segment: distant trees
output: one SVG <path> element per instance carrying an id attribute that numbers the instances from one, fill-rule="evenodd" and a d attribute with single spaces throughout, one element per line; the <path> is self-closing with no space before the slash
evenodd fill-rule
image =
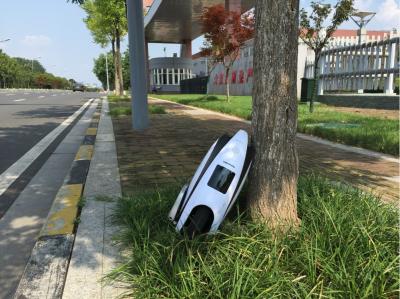
<path id="1" fill-rule="evenodd" d="M 110 90 L 114 90 L 115 88 L 115 70 L 114 65 L 113 56 L 111 52 L 109 52 L 106 54 L 100 54 L 99 57 L 94 59 L 94 63 L 93 72 L 101 83 L 104 90 L 108 89 L 107 88 L 107 84 L 106 63 L 106 55 L 107 55 L 108 61 L 109 82 L 110 86 Z"/>
<path id="2" fill-rule="evenodd" d="M 98 58 L 94 59 L 94 65 L 93 72 L 101 83 L 105 90 L 107 86 L 106 63 L 106 54 L 100 54 Z M 123 78 L 125 78 L 123 87 L 125 91 L 126 90 L 130 89 L 130 71 L 129 52 L 127 49 L 122 56 L 121 59 Z M 115 67 L 113 59 L 112 52 L 107 53 L 108 57 L 109 80 L 110 84 L 110 88 L 112 91 L 115 87 Z"/>
<path id="3" fill-rule="evenodd" d="M 242 15 L 238 12 L 229 11 L 225 9 L 224 5 L 215 5 L 205 9 L 202 16 L 202 31 L 204 35 L 205 41 L 202 51 L 203 55 L 210 56 L 213 63 L 221 63 L 224 67 L 225 70 L 226 90 L 227 101 L 229 101 L 230 91 L 229 73 L 234 63 L 240 54 L 240 50 L 248 39 L 249 40 L 254 34 L 254 18 L 251 13 Z"/>
<path id="4" fill-rule="evenodd" d="M 20 57 L 14 58 L 9 56 L 3 52 L 0 51 L 0 88 L 38 88 L 61 89 L 69 89 L 71 86 L 70 82 L 64 78 L 58 77 L 46 72 L 45 68 L 41 65 L 39 61 L 34 60 L 34 61 Z"/>
<path id="5" fill-rule="evenodd" d="M 308 13 L 303 7 L 300 12 L 300 28 L 299 37 L 303 40 L 305 44 L 313 50 L 315 55 L 314 66 L 314 76 L 315 82 L 310 103 L 310 112 L 313 112 L 314 106 L 314 102 L 316 98 L 317 92 L 318 76 L 320 55 L 323 49 L 328 43 L 332 35 L 341 24 L 348 19 L 354 11 L 353 5 L 355 0 L 338 0 L 334 7 L 321 1 L 312 1 L 310 5 L 312 10 Z M 326 24 L 331 15 L 332 19 L 328 27 Z"/>
<path id="6" fill-rule="evenodd" d="M 116 95 L 122 95 L 124 90 L 121 50 L 121 40 L 127 33 L 127 21 L 126 16 L 125 1 L 117 0 L 86 0 L 82 5 L 82 7 L 88 15 L 84 20 L 89 30 L 91 31 L 94 41 L 103 47 L 105 47 L 110 44 L 112 49 L 112 59 L 114 66 L 114 84 Z"/>

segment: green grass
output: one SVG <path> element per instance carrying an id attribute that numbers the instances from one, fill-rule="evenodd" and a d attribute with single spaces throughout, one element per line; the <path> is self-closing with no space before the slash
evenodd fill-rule
<path id="1" fill-rule="evenodd" d="M 230 102 L 226 102 L 226 97 L 222 95 L 212 95 L 208 96 L 195 94 L 173 95 L 157 95 L 159 94 L 153 96 L 158 98 L 172 101 L 183 104 L 188 105 L 194 106 L 206 109 L 217 111 L 228 114 L 233 115 L 249 120 L 251 119 L 251 96 L 231 96 Z"/>
<path id="2" fill-rule="evenodd" d="M 167 219 L 167 215 L 179 189 L 166 189 L 156 192 L 138 194 L 133 197 L 121 199 L 113 217 L 114 221 L 121 226 L 117 239 L 127 254 L 125 263 L 110 274 L 109 278 L 127 283 L 130 287 L 133 298 L 314 298 L 397 298 L 399 286 L 398 261 L 399 240 L 397 211 L 392 207 L 382 204 L 379 200 L 343 185 L 335 185 L 314 175 L 300 178 L 298 213 L 303 223 L 298 230 L 285 235 L 274 236 L 261 225 L 247 221 L 244 217 L 235 215 L 225 222 L 220 233 L 212 236 L 201 236 L 192 241 L 176 233 Z"/>
<path id="3" fill-rule="evenodd" d="M 110 115 L 117 118 L 118 117 L 131 115 L 131 108 L 130 103 L 131 101 L 129 96 L 120 96 L 110 95 L 109 94 L 108 99 L 110 103 Z M 148 110 L 150 114 L 165 114 L 167 113 L 164 107 L 156 105 L 148 105 Z"/>
<path id="4" fill-rule="evenodd" d="M 367 117 L 352 113 L 338 112 L 332 107 L 320 104 L 315 107 L 315 111 L 312 114 L 308 112 L 308 105 L 299 103 L 298 131 L 304 133 L 310 134 L 336 142 L 368 149 L 397 156 L 399 155 L 399 121 L 375 117 Z M 227 102 L 224 96 L 184 95 L 154 95 L 156 97 L 184 104 L 217 111 L 228 114 L 233 115 L 249 120 L 251 119 L 251 96 L 231 96 L 231 102 Z M 353 127 L 337 127 L 344 124 L 357 125 Z"/>
<path id="5" fill-rule="evenodd" d="M 110 107 L 110 112 L 109 112 L 112 117 L 118 117 L 131 115 L 131 107 L 126 105 L 112 103 Z M 166 114 L 166 111 L 164 107 L 155 105 L 149 105 L 148 108 L 150 114 Z"/>
<path id="6" fill-rule="evenodd" d="M 332 108 L 325 105 L 319 105 L 312 114 L 308 112 L 308 105 L 300 104 L 299 107 L 298 130 L 300 132 L 317 136 L 336 142 L 360 147 L 397 156 L 399 155 L 399 121 L 397 120 L 363 116 L 352 113 L 338 112 Z M 350 125 L 350 127 L 329 127 L 329 125 Z"/>
<path id="7" fill-rule="evenodd" d="M 120 96 L 112 95 L 108 95 L 107 97 L 110 103 L 125 102 L 130 102 L 130 96 Z"/>

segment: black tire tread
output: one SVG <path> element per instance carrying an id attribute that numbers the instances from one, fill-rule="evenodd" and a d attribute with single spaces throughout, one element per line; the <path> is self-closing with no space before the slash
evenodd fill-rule
<path id="1" fill-rule="evenodd" d="M 194 213 L 190 215 L 188 220 L 188 224 L 185 229 L 186 234 L 187 234 L 190 239 L 198 235 L 207 232 L 204 230 L 208 227 L 206 227 L 209 222 L 210 217 L 213 217 L 212 212 L 209 208 L 204 206 L 201 206 L 196 208 Z"/>

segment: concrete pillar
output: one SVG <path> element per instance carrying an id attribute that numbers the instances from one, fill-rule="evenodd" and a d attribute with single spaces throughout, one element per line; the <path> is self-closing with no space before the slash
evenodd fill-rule
<path id="1" fill-rule="evenodd" d="M 129 35 L 130 66 L 131 80 L 132 108 L 132 125 L 134 130 L 143 130 L 147 128 L 149 124 L 148 112 L 147 89 L 147 79 L 145 46 L 144 31 L 143 4 L 142 0 L 127 0 L 128 31 Z"/>
<path id="2" fill-rule="evenodd" d="M 180 57 L 184 58 L 188 58 L 191 59 L 192 57 L 192 41 L 190 40 L 183 40 L 181 45 L 180 56 Z"/>
<path id="3" fill-rule="evenodd" d="M 357 30 L 358 38 L 358 44 L 362 44 L 367 42 L 367 30 L 364 28 Z"/>
<path id="4" fill-rule="evenodd" d="M 151 75 L 149 65 L 149 43 L 146 38 L 145 41 L 145 64 L 147 76 L 147 92 L 150 92 L 151 90 L 150 77 Z"/>

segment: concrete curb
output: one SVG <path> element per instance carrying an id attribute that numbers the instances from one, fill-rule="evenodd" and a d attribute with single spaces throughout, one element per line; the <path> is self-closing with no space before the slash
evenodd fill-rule
<path id="1" fill-rule="evenodd" d="M 85 203 L 81 213 L 81 221 L 77 230 L 62 297 L 64 299 L 72 299 L 79 298 L 83 299 L 102 298 L 121 298 L 124 293 L 128 291 L 126 286 L 103 278 L 120 265 L 121 259 L 120 247 L 111 239 L 119 230 L 110 219 L 121 195 L 121 190 L 117 154 L 112 120 L 109 114 L 108 100 L 103 99 L 102 112 L 98 129 L 94 153 L 85 186 L 84 193 Z"/>
<path id="2" fill-rule="evenodd" d="M 69 261 L 73 247 L 79 211 L 79 206 L 90 164 L 93 154 L 93 150 L 96 138 L 97 128 L 99 122 L 101 105 L 97 101 L 91 104 L 96 105 L 98 110 L 94 112 L 89 127 L 62 186 L 59 190 L 55 198 L 46 221 L 38 238 L 17 289 L 14 298 L 61 298 L 67 273 Z"/>

